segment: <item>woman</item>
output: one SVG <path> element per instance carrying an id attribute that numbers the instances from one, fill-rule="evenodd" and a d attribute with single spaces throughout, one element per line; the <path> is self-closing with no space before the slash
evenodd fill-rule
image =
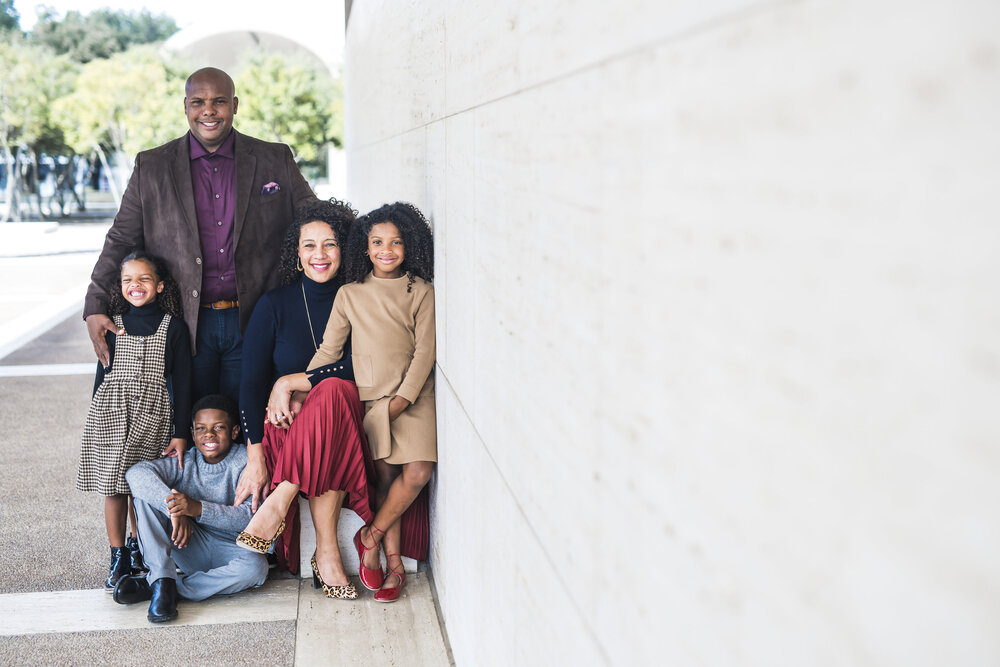
<path id="1" fill-rule="evenodd" d="M 313 373 L 322 380 L 303 402 L 293 403 L 294 424 L 289 415 L 268 415 L 266 407 L 273 383 L 278 377 L 303 371 L 319 347 L 336 293 L 342 282 L 338 275 L 341 263 L 340 248 L 357 213 L 342 201 L 314 202 L 298 210 L 282 244 L 280 268 L 282 286 L 267 293 L 257 303 L 244 336 L 242 377 L 240 397 L 241 415 L 248 446 L 247 478 L 259 479 L 268 473 L 260 469 L 266 464 L 275 485 L 285 481 L 282 491 L 289 502 L 262 505 L 238 541 L 244 547 L 265 552 L 278 535 L 283 520 L 287 526 L 275 548 L 280 566 L 296 574 L 299 560 L 298 503 L 292 502 L 300 491 L 308 497 L 316 533 L 317 550 L 313 558 L 314 577 L 329 597 L 353 599 L 358 596 L 344 570 L 337 541 L 337 522 L 346 495 L 347 503 L 367 524 L 371 519 L 367 480 L 372 464 L 362 425 L 363 411 L 359 401 L 349 354 L 343 361 L 318 369 Z"/>

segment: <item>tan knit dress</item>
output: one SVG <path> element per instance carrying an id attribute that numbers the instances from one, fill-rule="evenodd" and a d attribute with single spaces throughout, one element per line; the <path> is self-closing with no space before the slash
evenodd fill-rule
<path id="1" fill-rule="evenodd" d="M 338 293 L 319 349 L 308 366 L 309 370 L 332 363 L 342 358 L 345 342 L 350 334 L 353 366 L 360 399 L 365 402 L 364 428 L 374 459 L 394 464 L 437 460 L 434 387 L 435 339 L 434 295 L 432 285 L 417 277 L 407 291 L 409 276 L 385 280 L 369 274 L 363 282 L 344 285 Z M 389 423 L 388 406 L 391 398 L 398 394 L 412 402 L 395 421 Z"/>

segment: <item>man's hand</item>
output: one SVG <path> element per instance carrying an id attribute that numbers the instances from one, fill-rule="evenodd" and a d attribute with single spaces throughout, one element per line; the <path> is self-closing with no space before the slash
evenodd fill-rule
<path id="1" fill-rule="evenodd" d="M 394 421 L 410 404 L 410 401 L 402 396 L 396 395 L 390 401 L 388 411 L 390 422 Z"/>
<path id="2" fill-rule="evenodd" d="M 171 494 L 167 496 L 166 501 L 167 507 L 171 517 L 178 516 L 185 516 L 196 517 L 201 516 L 202 510 L 202 506 L 200 502 L 190 498 L 184 494 L 179 492 L 175 489 L 171 489 Z"/>
<path id="3" fill-rule="evenodd" d="M 188 543 L 192 529 L 191 522 L 189 518 L 185 516 L 176 516 L 172 515 L 171 520 L 172 528 L 171 539 L 177 548 L 184 548 Z"/>
<path id="4" fill-rule="evenodd" d="M 180 469 L 183 469 L 183 460 L 187 444 L 187 440 L 184 438 L 171 438 L 167 448 L 163 451 L 162 456 L 167 457 L 175 457 L 178 461 Z"/>
<path id="5" fill-rule="evenodd" d="M 241 475 L 235 491 L 235 497 L 233 506 L 240 506 L 247 498 L 252 496 L 251 511 L 255 513 L 260 503 L 266 498 L 270 483 L 270 478 L 263 455 L 263 446 L 259 444 L 255 445 L 248 443 L 247 450 L 247 463 Z"/>
<path id="6" fill-rule="evenodd" d="M 103 314 L 94 314 L 86 317 L 86 323 L 91 341 L 96 355 L 101 364 L 106 368 L 108 367 L 110 362 L 109 351 L 105 336 L 109 331 L 118 335 L 125 335 L 125 329 L 118 329 L 111 318 Z"/>

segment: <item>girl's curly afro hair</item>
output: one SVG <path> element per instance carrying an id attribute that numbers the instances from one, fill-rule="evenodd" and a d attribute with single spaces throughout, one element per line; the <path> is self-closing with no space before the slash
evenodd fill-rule
<path id="1" fill-rule="evenodd" d="M 349 203 L 331 198 L 327 201 L 310 202 L 297 209 L 293 221 L 287 229 L 281 247 L 281 253 L 278 270 L 281 285 L 286 285 L 295 281 L 301 273 L 298 269 L 298 249 L 301 227 L 312 222 L 326 222 L 334 232 L 339 247 L 343 248 L 346 244 L 350 228 L 357 216 L 357 211 L 352 208 Z M 343 283 L 343 269 L 332 280 Z"/>
<path id="2" fill-rule="evenodd" d="M 182 303 L 178 284 L 170 275 L 166 264 L 162 259 L 143 250 L 137 250 L 125 256 L 120 263 L 119 280 L 110 286 L 110 293 L 109 316 L 118 315 L 128 312 L 130 305 L 123 295 L 120 278 L 121 270 L 128 261 L 143 261 L 153 267 L 156 278 L 164 283 L 164 291 L 158 294 L 155 302 L 163 312 L 167 313 L 177 318 L 183 318 Z"/>
<path id="3" fill-rule="evenodd" d="M 372 270 L 372 264 L 367 254 L 368 237 L 373 225 L 390 222 L 397 227 L 403 239 L 404 259 L 400 269 L 408 275 L 407 292 L 411 289 L 416 277 L 432 283 L 434 270 L 433 235 L 430 225 L 420 210 L 411 204 L 403 202 L 384 205 L 359 218 L 352 227 L 345 253 L 346 260 L 345 283 L 362 282 Z"/>

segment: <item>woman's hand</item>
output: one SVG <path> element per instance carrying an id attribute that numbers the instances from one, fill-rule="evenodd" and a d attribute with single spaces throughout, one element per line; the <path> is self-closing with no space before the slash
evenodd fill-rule
<path id="1" fill-rule="evenodd" d="M 402 396 L 396 395 L 390 401 L 388 411 L 390 422 L 394 421 L 410 404 L 410 401 Z"/>
<path id="2" fill-rule="evenodd" d="M 277 428 L 288 429 L 294 418 L 291 403 L 291 398 L 293 391 L 287 380 L 287 376 L 283 376 L 274 383 L 268 402 L 266 412 L 266 420 Z"/>
<path id="3" fill-rule="evenodd" d="M 247 443 L 247 463 L 240 477 L 235 493 L 234 506 L 240 506 L 247 498 L 252 496 L 251 511 L 255 513 L 260 503 L 266 498 L 270 485 L 270 478 L 263 452 L 263 445 L 259 444 Z"/>
<path id="4" fill-rule="evenodd" d="M 163 457 L 175 457 L 178 461 L 180 469 L 183 469 L 183 460 L 186 449 L 187 441 L 185 438 L 171 438 L 171 439 L 167 447 L 162 454 Z"/>

